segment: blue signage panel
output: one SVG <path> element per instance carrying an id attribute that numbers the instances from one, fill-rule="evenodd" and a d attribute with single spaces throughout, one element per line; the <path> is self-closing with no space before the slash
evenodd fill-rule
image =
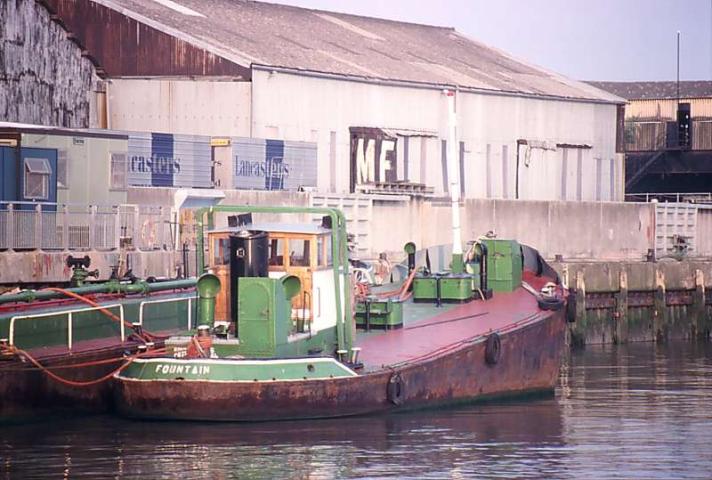
<path id="1" fill-rule="evenodd" d="M 151 160 L 151 185 L 170 187 L 174 186 L 174 174 L 180 172 L 180 161 L 174 155 L 174 137 L 170 134 L 153 133 L 152 136 L 152 143 L 151 147 L 152 151 Z"/>
<path id="2" fill-rule="evenodd" d="M 296 190 L 301 187 L 317 187 L 317 143 L 284 141 L 280 140 L 245 138 L 231 138 L 233 165 L 233 187 L 239 189 L 276 190 Z"/>
<path id="3" fill-rule="evenodd" d="M 128 148 L 128 184 L 134 186 L 180 187 L 197 188 L 212 188 L 212 156 L 210 142 L 210 137 L 205 136 L 153 133 L 129 133 Z"/>

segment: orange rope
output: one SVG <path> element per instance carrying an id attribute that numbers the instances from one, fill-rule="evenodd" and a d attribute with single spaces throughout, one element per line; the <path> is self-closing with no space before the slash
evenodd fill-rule
<path id="1" fill-rule="evenodd" d="M 400 298 L 400 300 L 405 300 L 404 296 L 408 290 L 413 280 L 416 273 L 415 268 L 409 275 L 406 280 L 400 288 L 396 290 L 389 291 L 377 293 L 376 296 L 380 298 L 386 298 L 398 295 Z"/>
<path id="2" fill-rule="evenodd" d="M 47 290 L 54 291 L 76 299 L 81 301 L 89 305 L 94 307 L 98 307 L 100 312 L 104 313 L 107 316 L 118 322 L 122 322 L 121 318 L 117 316 L 106 308 L 102 307 L 97 303 L 84 296 L 78 294 L 65 289 L 54 287 L 48 287 Z M 123 324 L 131 329 L 132 325 L 130 322 L 124 320 Z"/>
<path id="3" fill-rule="evenodd" d="M 46 290 L 54 291 L 76 299 L 93 307 L 97 307 L 99 311 L 117 322 L 121 323 L 122 319 L 96 302 L 86 297 L 62 288 L 52 287 L 48 287 Z M 156 335 L 144 330 L 142 335 L 137 335 L 145 341 L 151 341 L 157 337 Z M 131 329 L 133 328 L 133 324 L 123 319 L 123 324 L 127 327 Z"/>
<path id="4" fill-rule="evenodd" d="M 58 375 L 49 370 L 49 368 L 44 366 L 26 351 L 15 347 L 9 347 L 8 350 L 27 359 L 36 367 L 52 379 L 58 382 L 69 386 L 80 387 L 86 387 L 98 384 L 108 380 L 116 374 L 124 370 L 137 358 L 145 356 L 149 354 L 153 355 L 166 353 L 166 348 L 149 351 L 131 356 L 127 358 L 125 363 L 107 374 L 97 379 L 86 381 L 77 381 L 69 380 Z M 87 366 L 94 364 L 98 365 L 106 362 L 104 361 L 97 361 L 95 362 L 86 362 Z"/>
<path id="5" fill-rule="evenodd" d="M 124 360 L 126 357 L 122 356 L 106 359 L 93 361 L 66 365 L 45 366 L 46 369 L 51 370 L 61 370 L 79 368 L 114 363 Z M 36 369 L 32 366 L 26 366 L 22 368 L 8 368 L 8 370 L 15 371 L 26 371 Z"/>

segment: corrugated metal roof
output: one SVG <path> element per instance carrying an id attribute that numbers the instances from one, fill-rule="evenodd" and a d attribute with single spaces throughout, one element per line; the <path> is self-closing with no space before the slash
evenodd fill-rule
<path id="1" fill-rule="evenodd" d="M 663 99 L 677 99 L 677 82 L 673 81 L 663 81 L 651 82 L 587 82 L 592 86 L 609 92 L 620 97 L 630 100 Z M 708 98 L 712 97 L 712 81 L 680 81 L 680 98 Z"/>
<path id="2" fill-rule="evenodd" d="M 91 0 L 145 24 L 241 65 L 261 65 L 374 79 L 413 82 L 435 85 L 455 85 L 460 87 L 528 95 L 568 98 L 620 103 L 621 99 L 584 83 L 575 81 L 515 59 L 503 52 L 471 39 L 451 28 L 416 24 L 244 0 L 176 0 L 172 2 L 149 0 Z M 185 7 L 194 13 L 184 14 Z"/>

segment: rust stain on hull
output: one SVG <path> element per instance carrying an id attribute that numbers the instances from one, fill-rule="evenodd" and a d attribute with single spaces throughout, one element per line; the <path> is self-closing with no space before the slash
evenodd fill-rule
<path id="1" fill-rule="evenodd" d="M 0 421 L 13 420 L 44 414 L 49 414 L 65 411 L 76 413 L 92 413 L 107 412 L 112 409 L 113 395 L 113 385 L 110 380 L 93 386 L 79 388 L 58 383 L 39 370 L 26 363 L 15 360 L 0 361 Z M 58 355 L 39 360 L 42 364 L 64 378 L 74 381 L 88 381 L 103 377 L 121 365 L 124 353 L 128 351 L 135 353 L 137 344 L 115 345 L 70 355 Z M 91 366 L 73 367 L 73 365 L 99 361 L 105 361 L 112 359 L 116 361 Z M 159 341 L 155 344 L 159 349 L 164 343 Z"/>
<path id="2" fill-rule="evenodd" d="M 497 396 L 513 396 L 536 391 L 552 391 L 558 377 L 560 357 L 564 344 L 565 320 L 563 310 L 556 312 L 541 312 L 539 320 L 501 334 L 501 356 L 496 364 L 490 365 L 485 362 L 485 341 L 478 341 L 437 357 L 409 364 L 399 368 L 388 368 L 356 377 L 330 380 L 269 382 L 215 383 L 192 381 L 149 381 L 123 380 L 115 381 L 116 407 L 125 415 L 137 418 L 154 418 L 225 421 L 258 421 L 348 416 L 400 409 L 418 408 Z M 388 381 L 396 373 L 400 375 L 402 387 L 397 406 L 388 395 Z"/>

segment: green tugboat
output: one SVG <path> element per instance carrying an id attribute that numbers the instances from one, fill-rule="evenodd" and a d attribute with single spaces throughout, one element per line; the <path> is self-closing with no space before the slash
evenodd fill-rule
<path id="1" fill-rule="evenodd" d="M 227 421 L 248 421 L 334 417 L 553 391 L 558 376 L 559 360 L 564 343 L 566 294 L 556 275 L 534 251 L 508 239 L 478 238 L 463 249 L 460 229 L 454 92 L 447 92 L 449 109 L 448 162 L 452 211 L 452 255 L 448 271 L 432 271 L 427 258 L 417 266 L 415 244 L 405 245 L 408 262 L 393 282 L 375 286 L 366 270 L 350 269 L 345 216 L 337 209 L 252 206 L 215 206 L 197 210 L 199 278 L 151 284 L 134 280 L 0 296 L 0 415 L 34 412 L 50 407 L 107 409 L 112 402 L 123 415 L 138 418 Z M 290 225 L 252 223 L 251 215 L 291 214 L 321 222 Z M 75 283 L 83 283 L 90 275 L 88 262 L 77 262 Z M 391 277 L 381 271 L 375 276 L 382 281 Z"/>
<path id="2" fill-rule="evenodd" d="M 200 334 L 175 336 L 166 340 L 167 354 L 150 358 L 137 358 L 114 377 L 115 404 L 122 414 L 135 418 L 228 421 L 254 421 L 345 416 L 490 398 L 554 391 L 565 333 L 565 293 L 555 277 L 544 273 L 543 262 L 533 250 L 519 248 L 517 242 L 493 239 L 478 241 L 466 252 L 455 250 L 450 271 L 436 273 L 415 266 L 415 246 L 409 243 L 407 273 L 396 283 L 378 287 L 353 283 L 349 268 L 345 217 L 335 209 L 240 206 L 219 206 L 198 210 L 200 242 L 207 224 L 208 270 L 198 281 Z M 322 225 L 271 225 L 250 223 L 226 228 L 214 228 L 217 214 L 292 214 L 324 216 Z"/>

